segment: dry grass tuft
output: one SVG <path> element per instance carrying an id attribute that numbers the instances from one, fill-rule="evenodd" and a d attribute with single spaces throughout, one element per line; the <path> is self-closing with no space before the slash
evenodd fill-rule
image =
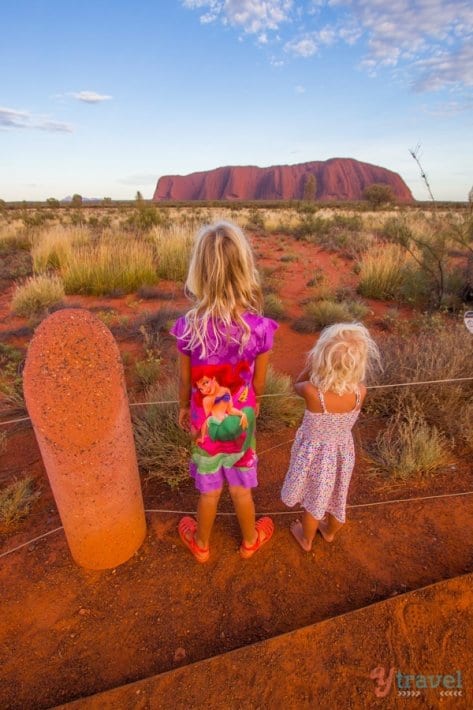
<path id="1" fill-rule="evenodd" d="M 139 467 L 150 478 L 155 478 L 167 484 L 172 488 L 178 488 L 188 477 L 191 444 L 189 435 L 178 427 L 177 421 L 178 411 L 177 404 L 166 404 L 162 405 L 151 405 L 137 409 L 133 416 L 133 423 Z M 178 399 L 177 381 L 173 381 L 156 384 L 149 389 L 146 394 L 146 401 L 173 401 Z"/>
<path id="2" fill-rule="evenodd" d="M 58 276 L 42 274 L 28 278 L 24 283 L 17 286 L 14 292 L 11 307 L 14 312 L 20 316 L 29 317 L 41 314 L 48 309 L 61 303 L 65 295 L 64 286 L 63 282 Z"/>
<path id="3" fill-rule="evenodd" d="M 417 411 L 408 409 L 403 413 L 398 412 L 397 416 L 391 419 L 385 430 L 377 436 L 375 450 L 371 456 L 370 472 L 391 478 L 405 480 L 413 476 L 426 475 L 431 475 L 450 462 L 451 459 L 447 437 L 434 426 L 430 426 Z"/>
<path id="4" fill-rule="evenodd" d="M 32 477 L 26 476 L 25 478 L 12 482 L 0 491 L 0 524 L 2 528 L 7 529 L 13 526 L 29 514 L 31 506 L 40 495 L 39 491 L 35 491 L 35 486 Z"/>
<path id="5" fill-rule="evenodd" d="M 157 272 L 159 277 L 163 279 L 175 281 L 185 281 L 187 274 L 192 246 L 194 239 L 194 233 L 187 224 L 182 225 L 173 225 L 166 229 L 161 227 L 155 228 L 151 235 L 151 240 L 156 249 L 157 259 Z"/>
<path id="6" fill-rule="evenodd" d="M 267 372 L 265 395 L 282 395 L 280 396 L 270 396 L 261 398 L 261 404 L 260 415 L 257 422 L 258 429 L 266 431 L 272 431 L 276 430 L 282 426 L 294 426 L 299 420 L 303 411 L 303 402 L 295 394 L 290 376 L 277 371 L 270 365 Z"/>

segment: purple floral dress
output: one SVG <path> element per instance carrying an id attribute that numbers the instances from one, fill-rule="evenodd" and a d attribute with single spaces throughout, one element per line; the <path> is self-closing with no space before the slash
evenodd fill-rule
<path id="1" fill-rule="evenodd" d="M 346 413 L 327 413 L 323 393 L 317 389 L 323 412 L 315 413 L 306 409 L 301 425 L 297 432 L 291 453 L 289 468 L 281 492 L 282 501 L 290 507 L 299 504 L 317 520 L 321 520 L 326 513 L 331 513 L 338 521 L 345 523 L 347 494 L 355 460 L 352 428 L 358 418 L 360 410 L 360 392 L 357 388 L 355 409 Z"/>
<path id="2" fill-rule="evenodd" d="M 170 332 L 176 337 L 178 350 L 190 357 L 192 390 L 191 399 L 191 432 L 193 443 L 189 474 L 194 478 L 196 487 L 202 492 L 218 490 L 227 482 L 231 485 L 237 485 L 249 488 L 257 486 L 257 458 L 255 450 L 255 405 L 256 401 L 253 385 L 254 366 L 257 356 L 272 349 L 274 332 L 279 325 L 274 321 L 255 313 L 246 313 L 242 316 L 250 329 L 250 338 L 240 352 L 241 332 L 237 325 L 232 326 L 231 337 L 214 352 L 216 339 L 212 324 L 210 324 L 206 339 L 208 355 L 202 358 L 201 348 L 190 350 L 184 336 L 186 324 L 185 316 L 178 319 Z"/>

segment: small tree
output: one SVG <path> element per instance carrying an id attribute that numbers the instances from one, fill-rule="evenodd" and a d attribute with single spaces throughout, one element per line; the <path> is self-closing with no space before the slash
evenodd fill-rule
<path id="1" fill-rule="evenodd" d="M 316 178 L 314 174 L 311 173 L 306 176 L 304 184 L 303 195 L 303 201 L 311 201 L 315 200 L 316 196 L 317 185 Z"/>
<path id="2" fill-rule="evenodd" d="M 82 206 L 83 199 L 81 195 L 76 193 L 72 196 L 71 205 L 72 207 L 77 208 L 78 208 Z"/>
<path id="3" fill-rule="evenodd" d="M 104 197 L 102 201 L 104 205 L 110 205 L 112 202 L 112 198 L 110 197 Z"/>
<path id="4" fill-rule="evenodd" d="M 139 204 L 141 204 L 143 201 L 143 196 L 141 192 L 139 191 L 137 191 L 135 197 L 135 201 Z"/>
<path id="5" fill-rule="evenodd" d="M 53 208 L 57 208 L 61 205 L 60 204 L 59 200 L 53 197 L 50 197 L 46 199 L 46 203 L 49 207 Z"/>
<path id="6" fill-rule="evenodd" d="M 374 209 L 384 204 L 389 204 L 395 202 L 395 197 L 390 185 L 384 184 L 379 184 L 375 183 L 365 187 L 363 194 L 363 198 L 369 202 Z"/>

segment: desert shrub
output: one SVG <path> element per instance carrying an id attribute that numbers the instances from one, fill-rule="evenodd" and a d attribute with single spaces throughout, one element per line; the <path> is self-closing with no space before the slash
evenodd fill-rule
<path id="1" fill-rule="evenodd" d="M 264 296 L 264 308 L 263 308 L 265 316 L 272 318 L 276 320 L 282 320 L 285 316 L 285 311 L 283 303 L 281 299 L 277 294 L 273 293 L 266 293 Z"/>
<path id="2" fill-rule="evenodd" d="M 145 388 L 149 387 L 156 382 L 161 370 L 161 358 L 156 356 L 152 351 L 149 351 L 144 359 L 138 360 L 135 363 L 135 370 L 136 376 L 141 386 Z"/>
<path id="3" fill-rule="evenodd" d="M 403 268 L 406 257 L 404 250 L 400 246 L 393 244 L 377 246 L 363 256 L 360 266 L 358 291 L 362 296 L 381 299 L 393 299 L 399 292 L 403 277 Z"/>
<path id="4" fill-rule="evenodd" d="M 64 285 L 67 293 L 78 293 L 100 295 L 116 292 L 129 293 L 146 284 L 153 284 L 156 280 L 156 272 L 153 249 L 150 245 L 135 240 L 131 240 L 118 244 L 112 241 L 73 249 L 61 269 Z"/>
<path id="5" fill-rule="evenodd" d="M 11 306 L 12 310 L 17 314 L 21 316 L 28 317 L 37 315 L 62 302 L 65 294 L 63 281 L 56 275 L 47 275 L 43 274 L 28 278 L 23 284 L 17 285 L 13 295 Z"/>
<path id="6" fill-rule="evenodd" d="M 136 408 L 133 417 L 133 425 L 139 466 L 148 478 L 155 478 L 167 484 L 172 488 L 176 488 L 188 478 L 188 470 L 191 444 L 189 434 L 180 429 L 177 424 L 178 410 L 177 404 L 162 404 Z M 146 401 L 174 401 L 178 399 L 178 392 L 177 379 L 169 382 L 156 384 L 149 389 L 146 394 Z"/>
<path id="7" fill-rule="evenodd" d="M 277 371 L 270 365 L 268 368 L 265 391 L 265 395 L 270 395 L 262 397 L 260 413 L 257 424 L 259 430 L 272 431 L 276 430 L 282 426 L 292 426 L 297 423 L 303 411 L 303 402 L 295 394 L 290 376 Z"/>
<path id="8" fill-rule="evenodd" d="M 141 232 L 147 232 L 157 226 L 166 224 L 166 218 L 160 211 L 153 206 L 145 205 L 144 204 L 137 207 L 126 219 L 123 224 L 124 228 L 130 231 Z"/>
<path id="9" fill-rule="evenodd" d="M 434 426 L 428 424 L 419 412 L 408 409 L 403 413 L 398 413 L 396 417 L 392 418 L 387 426 L 377 437 L 374 449 L 370 457 L 371 461 L 370 469 L 373 473 L 380 474 L 386 477 L 405 480 L 415 475 L 430 475 L 447 464 L 451 458 L 446 437 Z"/>
<path id="10" fill-rule="evenodd" d="M 175 281 L 185 281 L 187 274 L 192 246 L 194 241 L 193 234 L 186 226 L 172 226 L 168 229 L 159 228 L 153 231 L 152 235 L 152 242 L 155 246 L 157 255 L 157 272 L 159 277 L 163 279 Z"/>
<path id="11" fill-rule="evenodd" d="M 13 482 L 0 490 L 0 524 L 2 528 L 7 529 L 28 515 L 32 504 L 40 495 L 39 491 L 35 491 L 34 481 L 29 475 L 24 478 Z"/>
<path id="12" fill-rule="evenodd" d="M 245 228 L 254 231 L 265 231 L 265 224 L 264 213 L 260 210 L 256 208 L 252 208 L 249 212 L 245 226 Z"/>
<path id="13" fill-rule="evenodd" d="M 363 190 L 363 198 L 368 201 L 368 202 L 373 209 L 381 206 L 381 205 L 395 202 L 395 197 L 391 187 L 386 184 L 379 184 L 375 183 L 368 186 Z"/>
<path id="14" fill-rule="evenodd" d="M 364 304 L 354 301 L 339 302 L 332 300 L 323 299 L 316 301 L 312 301 L 307 304 L 304 309 L 304 315 L 295 322 L 293 326 L 298 332 L 314 333 L 329 325 L 339 322 L 351 322 L 356 320 L 360 320 L 365 317 L 369 310 Z"/>
<path id="15" fill-rule="evenodd" d="M 442 318 L 438 317 L 421 322 L 417 331 L 395 333 L 384 337 L 379 343 L 383 367 L 383 371 L 373 384 L 389 384 L 463 378 L 471 376 L 471 336 L 461 323 L 444 322 Z M 466 414 L 473 411 L 473 381 L 456 382 L 375 389 L 370 391 L 367 401 L 368 411 L 391 417 L 410 411 L 419 413 L 428 425 L 447 435 L 451 441 L 460 447 L 470 447 L 473 442 L 473 419 Z"/>

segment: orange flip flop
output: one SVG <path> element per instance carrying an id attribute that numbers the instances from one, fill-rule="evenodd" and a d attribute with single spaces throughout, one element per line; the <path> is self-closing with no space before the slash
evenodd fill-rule
<path id="1" fill-rule="evenodd" d="M 184 516 L 180 521 L 178 525 L 178 532 L 182 542 L 190 551 L 196 560 L 200 563 L 204 563 L 208 561 L 210 554 L 209 548 L 202 548 L 198 546 L 195 540 L 195 536 L 197 528 L 197 524 L 196 520 L 188 516 Z"/>
<path id="2" fill-rule="evenodd" d="M 240 549 L 240 554 L 243 559 L 248 559 L 266 543 L 271 539 L 274 531 L 274 524 L 271 518 L 267 517 L 262 517 L 256 522 L 255 526 L 257 533 L 257 537 L 256 541 L 253 545 L 249 546 L 242 542 Z"/>

